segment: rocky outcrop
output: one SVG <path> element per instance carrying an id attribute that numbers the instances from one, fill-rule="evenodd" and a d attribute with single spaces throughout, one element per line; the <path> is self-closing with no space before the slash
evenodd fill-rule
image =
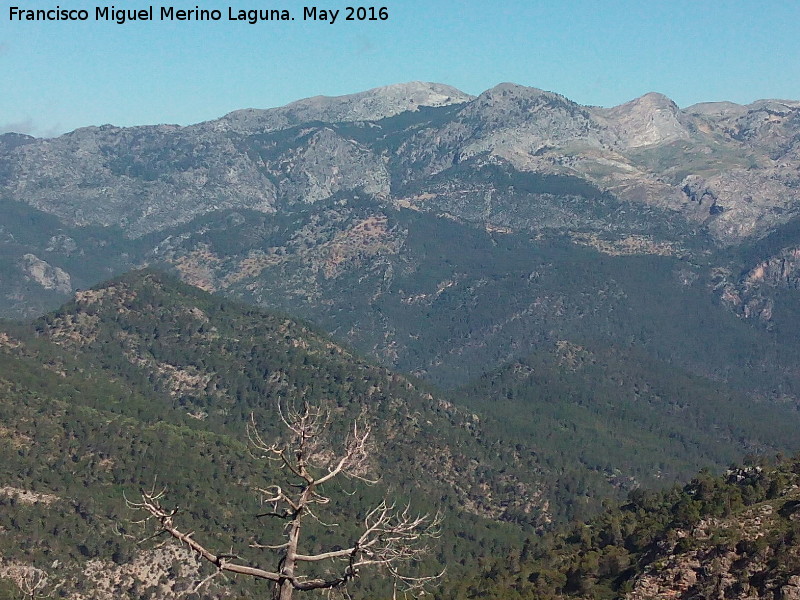
<path id="1" fill-rule="evenodd" d="M 685 124 L 680 109 L 672 100 L 659 93 L 650 93 L 619 106 L 607 110 L 595 109 L 594 113 L 607 124 L 616 144 L 630 149 L 669 143 L 681 140 L 689 140 L 691 136 Z"/>
<path id="2" fill-rule="evenodd" d="M 341 191 L 358 190 L 376 196 L 387 196 L 390 188 L 390 177 L 384 163 L 368 149 L 339 135 L 330 128 L 322 128 L 303 138 L 300 144 L 268 163 L 273 180 L 278 182 L 277 194 L 285 204 L 308 203 L 327 198 Z"/>
<path id="3" fill-rule="evenodd" d="M 625 595 L 626 600 L 649 600 L 655 598 L 673 598 L 682 600 L 716 598 L 743 600 L 777 599 L 786 600 L 800 598 L 800 576 L 786 573 L 800 557 L 800 551 L 795 544 L 783 540 L 780 532 L 787 522 L 787 507 L 797 504 L 792 496 L 754 506 L 743 514 L 727 519 L 710 519 L 702 522 L 691 531 L 678 531 L 674 549 L 652 563 L 635 579 L 632 591 Z M 690 550 L 680 550 L 687 547 L 695 547 Z"/>
<path id="4" fill-rule="evenodd" d="M 22 257 L 20 266 L 25 275 L 47 290 L 53 290 L 63 293 L 70 293 L 72 288 L 70 275 L 62 269 L 51 265 L 32 254 L 26 254 Z"/>
<path id="5" fill-rule="evenodd" d="M 744 286 L 753 287 L 764 285 L 795 289 L 800 289 L 800 247 L 786 248 L 776 255 L 762 261 L 745 275 L 743 279 Z"/>
<path id="6" fill-rule="evenodd" d="M 716 271 L 715 287 L 721 300 L 736 313 L 745 318 L 756 318 L 768 324 L 773 320 L 774 303 L 773 291 L 783 289 L 800 290 L 800 247 L 792 246 L 784 249 L 748 268 L 737 280 L 730 271 L 722 269 Z"/>

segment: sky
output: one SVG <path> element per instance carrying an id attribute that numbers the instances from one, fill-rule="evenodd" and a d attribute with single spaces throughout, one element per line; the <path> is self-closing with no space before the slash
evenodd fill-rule
<path id="1" fill-rule="evenodd" d="M 388 20 L 344 21 L 346 7 L 356 2 L 273 0 L 116 0 L 0 0 L 0 132 L 16 131 L 46 138 L 88 125 L 188 124 L 213 119 L 240 108 L 269 108 L 310 96 L 349 94 L 384 85 L 416 80 L 447 83 L 473 95 L 507 81 L 557 92 L 583 105 L 615 106 L 651 91 L 663 92 L 681 106 L 708 101 L 748 103 L 761 98 L 800 99 L 800 0 L 637 0 L 495 0 L 385 0 L 360 6 L 387 7 Z M 9 19 L 12 5 L 24 9 L 87 9 L 90 20 L 41 22 Z M 95 7 L 130 9 L 154 6 L 155 20 L 120 24 L 95 19 Z M 295 21 L 250 23 L 228 20 L 228 10 L 287 9 Z M 221 21 L 160 21 L 159 8 L 221 10 Z M 336 22 L 303 21 L 304 7 L 340 11 Z"/>

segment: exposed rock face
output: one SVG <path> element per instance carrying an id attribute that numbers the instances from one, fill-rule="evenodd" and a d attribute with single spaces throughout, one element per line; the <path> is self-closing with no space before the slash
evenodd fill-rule
<path id="1" fill-rule="evenodd" d="M 26 254 L 22 256 L 21 266 L 27 276 L 32 279 L 46 290 L 53 290 L 64 293 L 70 293 L 72 290 L 71 280 L 68 273 L 58 267 L 54 267 L 32 254 Z"/>
<path id="2" fill-rule="evenodd" d="M 278 194 L 288 203 L 308 203 L 327 198 L 340 191 L 358 189 L 377 196 L 385 196 L 389 194 L 390 178 L 384 163 L 371 152 L 350 140 L 343 138 L 327 127 L 313 133 L 296 148 L 283 155 L 280 160 L 270 164 L 274 179 L 278 181 Z"/>
<path id="3" fill-rule="evenodd" d="M 196 133 L 193 129 L 164 126 L 125 129 L 104 126 L 80 129 L 53 140 L 41 140 L 17 148 L 5 189 L 7 197 L 22 200 L 73 225 L 119 226 L 132 237 L 165 227 L 187 222 L 199 215 L 225 208 L 237 207 L 265 211 L 274 210 L 275 187 L 247 156 L 241 153 L 229 138 L 209 132 Z"/>
<path id="4" fill-rule="evenodd" d="M 793 246 L 782 249 L 771 256 L 752 265 L 737 278 L 729 271 L 722 270 L 717 272 L 716 287 L 721 300 L 737 313 L 746 318 L 756 318 L 768 324 L 772 321 L 774 308 L 773 292 L 777 290 L 800 290 L 800 247 Z"/>
<path id="5" fill-rule="evenodd" d="M 800 600 L 800 575 L 796 575 L 789 578 L 787 584 L 782 587 L 780 591 L 780 600 Z"/>
<path id="6" fill-rule="evenodd" d="M 627 103 L 607 110 L 595 109 L 595 114 L 606 122 L 617 144 L 630 149 L 669 143 L 681 140 L 690 140 L 690 133 L 682 121 L 683 117 L 677 105 L 663 94 L 649 93 Z"/>
<path id="7" fill-rule="evenodd" d="M 745 285 L 751 286 L 766 285 L 796 289 L 800 289 L 800 248 L 793 247 L 785 249 L 777 255 L 763 261 L 745 275 L 744 280 Z"/>
<path id="8" fill-rule="evenodd" d="M 757 505 L 743 514 L 730 519 L 710 519 L 701 523 L 694 530 L 679 532 L 679 538 L 696 548 L 686 551 L 677 550 L 678 546 L 648 567 L 636 578 L 632 591 L 624 596 L 629 600 L 648 600 L 656 598 L 698 599 L 713 598 L 728 598 L 740 600 L 780 599 L 785 600 L 800 598 L 800 576 L 794 575 L 787 577 L 779 572 L 792 569 L 785 561 L 796 562 L 799 549 L 781 540 L 775 545 L 775 539 L 781 519 L 771 502 Z M 786 506 L 794 506 L 798 503 L 790 496 L 789 500 L 782 498 L 774 502 L 785 516 Z M 776 550 L 766 541 L 771 537 L 774 545 L 782 546 L 780 559 L 775 557 Z"/>

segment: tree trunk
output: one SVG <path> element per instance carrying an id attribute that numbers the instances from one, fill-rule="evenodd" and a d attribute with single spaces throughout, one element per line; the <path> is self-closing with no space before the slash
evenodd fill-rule
<path id="1" fill-rule="evenodd" d="M 290 580 L 284 579 L 280 584 L 278 600 L 291 600 L 294 589 Z"/>
<path id="2" fill-rule="evenodd" d="M 292 582 L 294 575 L 295 566 L 300 534 L 302 513 L 307 501 L 309 487 L 303 493 L 291 525 L 285 559 L 281 572 L 286 578 L 279 583 L 280 587 L 279 592 L 279 600 L 291 600 L 294 589 Z"/>

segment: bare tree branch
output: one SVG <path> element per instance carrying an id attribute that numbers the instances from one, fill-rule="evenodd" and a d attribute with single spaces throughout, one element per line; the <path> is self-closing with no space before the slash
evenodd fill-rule
<path id="1" fill-rule="evenodd" d="M 18 577 L 17 584 L 23 596 L 32 599 L 43 594 L 43 589 L 47 584 L 48 578 L 44 571 L 33 567 L 27 569 Z"/>
<path id="2" fill-rule="evenodd" d="M 281 580 L 281 575 L 246 565 L 241 565 L 228 562 L 224 555 L 217 556 L 193 538 L 193 532 L 183 532 L 174 526 L 172 517 L 176 514 L 177 509 L 168 512 L 159 505 L 158 497 L 152 496 L 147 491 L 142 491 L 142 503 L 128 502 L 129 507 L 139 510 L 145 510 L 158 521 L 162 530 L 181 542 L 185 544 L 203 558 L 216 566 L 221 570 L 250 575 L 259 578 L 277 582 Z"/>
<path id="3" fill-rule="evenodd" d="M 364 515 L 361 534 L 345 548 L 312 554 L 301 553 L 299 547 L 303 523 L 307 516 L 328 527 L 336 527 L 338 523 L 325 523 L 314 512 L 313 505 L 327 505 L 331 499 L 320 492 L 321 486 L 340 476 L 372 483 L 378 481 L 368 477 L 371 428 L 363 413 L 353 424 L 339 453 L 332 453 L 326 433 L 331 422 L 329 411 L 303 402 L 302 407 L 278 402 L 278 415 L 286 431 L 285 439 L 268 444 L 259 433 L 253 414 L 247 426 L 247 435 L 255 456 L 275 461 L 299 482 L 289 486 L 293 491 L 288 492 L 277 484 L 255 489 L 261 495 L 261 504 L 269 508 L 255 518 L 272 517 L 286 520 L 285 542 L 273 545 L 252 542 L 249 547 L 279 552 L 278 570 L 270 571 L 242 563 L 235 554 L 216 554 L 193 538 L 193 532 L 183 532 L 174 522 L 178 509 L 165 510 L 160 503 L 166 490 L 156 491 L 155 483 L 150 491 L 141 490 L 141 502 L 128 502 L 129 507 L 145 512 L 146 516 L 141 522 L 155 522 L 158 530 L 156 535 L 167 534 L 190 548 L 201 557 L 217 567 L 217 571 L 199 584 L 197 589 L 222 572 L 238 573 L 274 582 L 278 600 L 290 600 L 293 591 L 342 589 L 352 580 L 359 577 L 362 569 L 375 568 L 386 573 L 407 590 L 419 589 L 441 577 L 444 572 L 429 576 L 412 576 L 403 571 L 404 566 L 416 563 L 429 551 L 428 542 L 439 537 L 441 515 L 413 514 L 407 505 L 401 508 L 384 500 Z M 305 577 L 295 572 L 303 563 L 330 563 L 329 575 Z"/>

